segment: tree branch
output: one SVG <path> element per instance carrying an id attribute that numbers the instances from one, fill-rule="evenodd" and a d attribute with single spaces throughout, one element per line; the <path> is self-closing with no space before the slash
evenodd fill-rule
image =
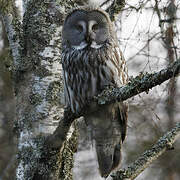
<path id="1" fill-rule="evenodd" d="M 176 61 L 172 65 L 167 68 L 155 73 L 150 74 L 146 73 L 147 74 L 141 74 L 138 76 L 130 80 L 130 82 L 126 85 L 119 88 L 110 88 L 105 90 L 100 94 L 92 99 L 96 102 L 100 105 L 108 104 L 112 103 L 116 101 L 123 101 L 127 99 L 143 92 L 148 92 L 152 88 L 158 85 L 159 85 L 169 79 L 178 75 L 180 71 L 180 60 Z M 74 119 L 78 118 L 84 114 L 88 111 L 85 107 L 80 113 L 72 113 L 70 109 L 65 109 L 64 113 L 64 117 L 60 120 L 59 124 L 53 135 L 49 136 L 46 141 L 45 144 L 50 148 L 61 148 L 71 125 L 74 120 Z"/>
<path id="2" fill-rule="evenodd" d="M 167 80 L 178 75 L 180 72 L 180 59 L 179 59 L 168 67 L 158 72 L 152 73 L 146 73 L 144 74 L 142 73 L 134 78 L 130 79 L 130 82 L 126 85 L 119 88 L 114 88 L 111 90 L 104 90 L 101 94 L 94 98 L 98 100 L 98 104 L 106 104 L 114 102 L 118 100 L 119 101 L 123 101 L 134 96 L 143 92 L 149 93 L 148 92 L 149 90 L 154 87 L 161 84 Z"/>
<path id="3" fill-rule="evenodd" d="M 155 160 L 166 151 L 168 150 L 172 150 L 173 148 L 173 143 L 177 140 L 180 135 L 180 123 L 177 123 L 176 126 L 159 139 L 157 143 L 149 150 L 145 151 L 135 162 L 130 165 L 125 169 L 118 171 L 114 174 L 112 175 L 113 179 L 114 180 L 122 180 L 127 178 L 129 179 L 133 179 L 135 178 L 144 170 Z"/>

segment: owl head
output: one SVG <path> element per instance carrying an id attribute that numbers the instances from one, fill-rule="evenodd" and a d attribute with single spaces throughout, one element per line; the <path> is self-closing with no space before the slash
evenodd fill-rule
<path id="1" fill-rule="evenodd" d="M 112 37 L 114 33 L 112 32 L 113 30 L 111 21 L 109 17 L 106 12 L 97 8 L 84 8 L 80 9 L 77 9 L 68 14 L 64 22 L 62 33 L 63 45 L 66 45 L 66 47 L 77 49 L 79 50 L 88 47 L 95 49 L 99 49 L 100 48 L 104 45 L 110 41 L 108 40 L 112 39 Z"/>

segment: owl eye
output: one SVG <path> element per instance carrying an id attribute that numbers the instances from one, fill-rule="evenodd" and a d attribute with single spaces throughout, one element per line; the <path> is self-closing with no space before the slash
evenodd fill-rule
<path id="1" fill-rule="evenodd" d="M 92 31 L 94 31 L 94 32 L 98 30 L 99 27 L 98 24 L 94 24 L 92 27 Z"/>
<path id="2" fill-rule="evenodd" d="M 76 29 L 80 32 L 83 32 L 83 27 L 80 25 L 76 25 Z"/>

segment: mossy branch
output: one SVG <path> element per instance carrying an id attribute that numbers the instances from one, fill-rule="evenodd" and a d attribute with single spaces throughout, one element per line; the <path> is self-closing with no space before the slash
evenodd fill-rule
<path id="1" fill-rule="evenodd" d="M 104 90 L 101 94 L 94 98 L 98 100 L 98 104 L 104 104 L 111 103 L 117 101 L 123 101 L 134 96 L 143 92 L 144 92 L 148 93 L 150 89 L 151 89 L 156 86 L 161 84 L 167 80 L 178 75 L 180 72 L 180 59 L 179 59 L 168 67 L 158 72 L 152 73 L 146 73 L 144 74 L 142 73 L 134 78 L 131 78 L 129 83 L 126 85 L 119 88 L 108 89 Z"/>
<path id="2" fill-rule="evenodd" d="M 173 143 L 177 140 L 180 135 L 180 123 L 177 123 L 176 126 L 159 139 L 157 143 L 150 149 L 146 151 L 134 162 L 125 169 L 118 171 L 114 174 L 112 176 L 113 180 L 134 179 L 144 170 L 155 160 L 166 151 L 168 150 L 172 150 L 173 148 Z"/>
<path id="3" fill-rule="evenodd" d="M 94 97 L 92 101 L 96 102 L 100 105 L 108 104 L 112 103 L 116 101 L 123 101 L 127 99 L 143 92 L 147 92 L 152 88 L 158 85 L 159 85 L 169 79 L 176 76 L 180 73 L 180 60 L 179 60 L 175 62 L 170 66 L 158 72 L 150 74 L 148 73 L 144 74 L 140 74 L 140 75 L 130 80 L 130 82 L 126 85 L 119 88 L 110 88 L 105 90 L 100 94 L 96 97 Z M 74 119 L 78 118 L 88 111 L 85 106 L 85 108 L 79 113 L 72 113 L 70 109 L 65 109 L 64 113 L 64 117 L 61 119 L 57 128 L 53 134 L 47 138 L 46 142 L 46 146 L 50 148 L 61 148 L 65 139 L 71 125 L 74 120 Z"/>

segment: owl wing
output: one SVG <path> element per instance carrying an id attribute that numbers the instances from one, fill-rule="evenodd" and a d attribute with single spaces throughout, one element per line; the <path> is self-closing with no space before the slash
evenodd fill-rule
<path id="1" fill-rule="evenodd" d="M 121 138 L 123 143 L 124 139 L 125 140 L 127 128 L 127 119 L 128 105 L 125 103 L 120 102 L 119 104 L 118 102 L 119 107 L 117 109 L 117 118 L 120 124 Z"/>
<path id="2" fill-rule="evenodd" d="M 67 77 L 66 78 L 67 74 L 63 69 L 63 73 L 64 87 L 64 101 L 65 107 L 69 107 L 70 105 L 70 101 L 69 103 L 70 100 L 70 96 L 68 88 Z"/>
<path id="3" fill-rule="evenodd" d="M 63 70 L 63 75 L 64 89 L 64 103 L 65 107 L 67 107 L 69 103 L 68 102 L 68 95 L 67 84 L 65 76 L 65 72 Z"/>
<path id="4" fill-rule="evenodd" d="M 120 87 L 128 83 L 128 71 L 127 69 L 125 60 L 123 55 L 118 45 L 113 48 L 113 51 L 111 59 L 113 60 L 115 69 L 114 70 L 115 74 L 114 75 L 115 85 L 116 87 Z M 128 104 L 124 102 L 119 102 L 116 110 L 117 114 L 117 120 L 118 120 L 120 124 L 120 128 L 122 141 L 123 142 L 125 138 L 127 129 L 127 120 Z"/>
<path id="5" fill-rule="evenodd" d="M 118 45 L 113 49 L 114 54 L 113 57 L 113 58 L 116 65 L 117 71 L 117 75 L 116 73 L 117 78 L 116 82 L 116 86 L 119 87 L 128 83 L 128 72 L 126 64 L 126 62 L 122 53 Z M 122 141 L 123 142 L 125 138 L 127 129 L 127 120 L 128 104 L 124 102 L 120 102 L 118 107 L 117 110 L 118 117 L 117 118 L 120 124 L 121 135 Z"/>
<path id="6" fill-rule="evenodd" d="M 126 103 L 121 102 L 117 102 L 110 105 L 106 105 L 102 107 L 99 111 L 94 113 L 92 118 L 91 116 L 89 123 L 90 122 L 91 124 L 94 120 L 94 125 L 93 129 L 98 128 L 98 131 L 94 130 L 94 137 L 96 141 L 96 149 L 100 172 L 102 177 L 107 177 L 111 171 L 119 166 L 121 159 L 121 145 L 124 140 L 126 135 L 127 125 L 127 111 L 128 107 Z M 102 77 L 102 89 L 107 84 L 112 85 L 116 87 L 120 87 L 127 83 L 128 79 L 126 65 L 124 58 L 118 46 L 112 48 L 110 53 L 105 54 L 104 57 L 106 64 L 106 75 L 104 79 Z"/>
<path id="7" fill-rule="evenodd" d="M 119 166 L 121 159 L 121 146 L 124 140 L 125 140 L 127 129 L 127 117 L 128 107 L 127 103 L 123 102 L 119 102 L 118 101 L 117 106 L 114 107 L 114 114 L 113 121 L 116 121 L 117 124 L 116 125 L 115 132 L 118 134 L 121 141 L 116 141 L 116 145 L 114 147 L 114 151 L 112 164 L 111 171 Z M 123 57 L 122 53 L 119 48 L 120 47 L 116 47 L 114 51 L 114 61 L 116 65 L 117 70 L 116 79 L 116 86 L 119 87 L 127 83 L 128 81 L 128 74 L 124 57 Z M 119 127 L 118 125 L 119 123 Z"/>
<path id="8" fill-rule="evenodd" d="M 123 85 L 127 84 L 128 80 L 128 72 L 126 64 L 126 62 L 122 53 L 119 47 L 120 46 L 115 46 L 113 49 L 113 53 L 112 57 L 115 65 L 116 67 L 116 72 L 117 70 L 115 77 L 116 81 L 116 85 L 117 87 L 121 87 Z"/>

